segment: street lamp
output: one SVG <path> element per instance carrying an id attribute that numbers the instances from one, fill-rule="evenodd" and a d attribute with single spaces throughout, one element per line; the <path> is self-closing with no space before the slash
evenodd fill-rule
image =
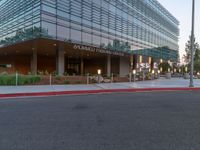
<path id="1" fill-rule="evenodd" d="M 194 64 L 194 27 L 195 13 L 195 0 L 193 0 L 192 3 L 192 22 L 191 37 L 191 64 L 190 68 L 191 66 L 190 71 L 190 83 L 189 87 L 194 87 L 193 78 Z"/>

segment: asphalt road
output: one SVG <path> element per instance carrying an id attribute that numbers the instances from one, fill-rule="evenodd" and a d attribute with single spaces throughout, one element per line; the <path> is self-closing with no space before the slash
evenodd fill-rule
<path id="1" fill-rule="evenodd" d="M 73 96 L 68 96 L 41 98 L 30 98 L 16 99 L 0 100 L 0 150 L 200 150 L 200 92 L 151 92 L 149 93 L 117 94 L 103 94 L 95 95 Z"/>

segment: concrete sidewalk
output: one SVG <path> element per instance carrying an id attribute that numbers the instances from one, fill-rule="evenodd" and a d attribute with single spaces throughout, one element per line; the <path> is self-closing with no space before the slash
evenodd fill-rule
<path id="1" fill-rule="evenodd" d="M 100 84 L 80 85 L 54 85 L 30 86 L 0 86 L 0 94 L 8 94 L 27 93 L 38 93 L 53 92 L 72 91 L 85 91 L 106 90 L 129 89 L 134 89 L 153 88 L 187 88 L 189 85 L 189 80 L 187 80 L 176 78 L 172 78 L 174 79 L 161 79 L 150 81 L 141 81 L 133 83 L 125 82 L 127 83 L 104 83 Z M 196 87 L 200 88 L 200 80 L 196 79 L 195 81 L 194 79 L 195 87 Z"/>

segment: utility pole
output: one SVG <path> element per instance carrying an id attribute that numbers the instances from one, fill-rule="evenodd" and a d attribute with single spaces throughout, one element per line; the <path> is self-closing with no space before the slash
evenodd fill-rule
<path id="1" fill-rule="evenodd" d="M 195 0 L 193 0 L 192 5 L 192 23 L 191 38 L 191 59 L 190 74 L 190 83 L 189 87 L 194 87 L 193 79 L 194 65 L 194 28 L 195 14 Z"/>

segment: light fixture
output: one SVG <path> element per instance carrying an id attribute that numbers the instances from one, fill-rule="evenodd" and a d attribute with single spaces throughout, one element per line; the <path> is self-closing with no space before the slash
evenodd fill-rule
<path id="1" fill-rule="evenodd" d="M 97 71 L 98 75 L 101 75 L 101 69 L 98 69 Z"/>
<path id="2" fill-rule="evenodd" d="M 168 68 L 168 72 L 170 73 L 170 68 Z"/>
<path id="3" fill-rule="evenodd" d="M 142 55 L 140 55 L 139 58 L 139 63 L 142 63 L 143 59 Z"/>
<path id="4" fill-rule="evenodd" d="M 164 71 L 163 70 L 162 66 L 160 69 L 160 72 Z"/>
<path id="5" fill-rule="evenodd" d="M 149 64 L 151 64 L 152 60 L 151 56 L 150 58 L 149 56 Z"/>
<path id="6" fill-rule="evenodd" d="M 176 74 L 177 71 L 175 67 L 174 71 Z"/>
<path id="7" fill-rule="evenodd" d="M 151 72 L 151 68 L 149 68 L 149 72 Z"/>
<path id="8" fill-rule="evenodd" d="M 136 70 L 134 68 L 133 72 L 134 76 L 136 74 Z"/>
<path id="9" fill-rule="evenodd" d="M 188 68 L 186 66 L 185 68 L 185 72 L 187 73 L 188 72 Z"/>
<path id="10" fill-rule="evenodd" d="M 156 71 L 152 70 L 152 74 L 156 73 L 154 72 Z"/>
<path id="11" fill-rule="evenodd" d="M 163 59 L 160 59 L 160 63 L 163 63 Z"/>
<path id="12" fill-rule="evenodd" d="M 158 70 L 158 74 L 160 74 L 160 72 L 162 71 Z"/>

